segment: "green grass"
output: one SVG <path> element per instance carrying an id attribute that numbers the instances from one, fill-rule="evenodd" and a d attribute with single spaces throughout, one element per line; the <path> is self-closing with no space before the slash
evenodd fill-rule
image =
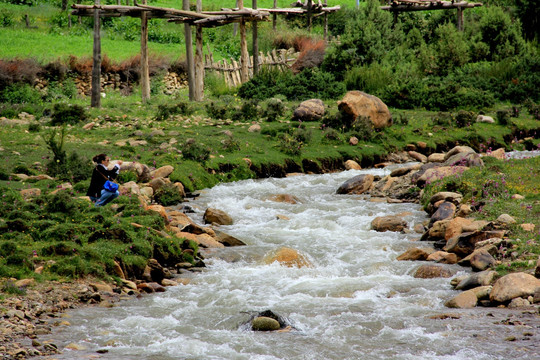
<path id="1" fill-rule="evenodd" d="M 82 58 L 87 58 L 91 57 L 93 46 L 93 39 L 91 35 L 85 36 L 66 35 L 44 33 L 39 30 L 28 30 L 4 28 L 0 30 L 0 58 L 6 59 L 15 58 L 25 58 L 29 57 L 34 58 L 40 61 L 47 61 L 59 58 L 65 58 L 71 55 Z M 102 54 L 106 54 L 108 57 L 117 61 L 128 59 L 140 53 L 140 44 L 136 41 L 114 40 L 104 38 L 102 41 Z M 180 53 L 178 47 L 171 45 L 153 43 L 149 43 L 149 53 L 174 59 L 179 57 Z"/>

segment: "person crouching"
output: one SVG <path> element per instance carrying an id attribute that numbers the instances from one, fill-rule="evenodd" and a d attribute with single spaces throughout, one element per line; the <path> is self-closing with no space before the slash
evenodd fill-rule
<path id="1" fill-rule="evenodd" d="M 118 161 L 110 171 L 108 168 L 110 158 L 105 154 L 100 154 L 93 157 L 93 161 L 97 164 L 93 171 L 89 188 L 87 194 L 96 207 L 103 206 L 105 205 L 119 196 L 119 191 L 109 191 L 104 189 L 104 185 L 107 180 L 112 180 L 116 178 L 119 172 L 122 161 Z"/>

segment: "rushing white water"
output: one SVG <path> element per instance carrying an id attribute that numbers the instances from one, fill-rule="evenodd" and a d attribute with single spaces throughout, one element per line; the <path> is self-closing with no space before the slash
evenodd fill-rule
<path id="1" fill-rule="evenodd" d="M 220 229 L 246 242 L 248 246 L 222 249 L 207 255 L 205 272 L 196 275 L 190 285 L 169 288 L 165 292 L 123 302 L 115 308 L 88 308 L 73 312 L 69 320 L 72 325 L 53 334 L 57 344 L 77 343 L 86 347 L 86 351 L 66 351 L 55 358 L 68 359 L 96 356 L 106 359 L 352 359 L 529 359 L 540 358 L 533 342 L 510 342 L 503 339 L 515 328 L 495 323 L 495 317 L 486 315 L 490 310 L 452 310 L 444 307 L 444 302 L 458 293 L 451 289 L 448 279 L 415 279 L 412 275 L 422 262 L 396 261 L 396 257 L 408 248 L 423 245 L 415 242 L 419 234 L 378 233 L 369 229 L 374 217 L 401 213 L 410 226 L 425 220 L 425 214 L 418 205 L 371 202 L 361 196 L 335 194 L 336 189 L 346 180 L 361 173 L 386 174 L 385 170 L 364 170 L 322 175 L 309 175 L 280 179 L 268 179 L 220 185 L 206 191 L 191 204 L 197 211 L 198 222 L 207 206 L 223 210 L 233 217 L 235 224 Z M 287 318 L 294 329 L 289 332 L 252 332 L 246 324 L 251 314 L 269 309 Z M 307 257 L 313 267 L 291 268 L 274 263 L 267 265 L 262 260 L 265 255 L 283 246 L 294 248 Z M 303 203 L 295 205 L 270 201 L 268 197 L 281 193 L 296 195 Z M 430 319 L 431 315 L 458 314 L 460 319 Z M 467 270 L 454 264 L 451 269 L 459 273 Z M 97 349 L 108 349 L 108 354 L 96 355 Z M 277 220 L 278 214 L 287 216 L 290 220 Z"/>

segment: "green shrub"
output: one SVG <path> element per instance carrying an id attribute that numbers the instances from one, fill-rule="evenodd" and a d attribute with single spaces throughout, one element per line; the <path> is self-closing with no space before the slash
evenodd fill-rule
<path id="1" fill-rule="evenodd" d="M 1 9 L 0 12 L 0 27 L 8 27 L 14 25 L 14 23 L 15 23 L 13 14 L 8 10 L 6 9 Z"/>
<path id="2" fill-rule="evenodd" d="M 255 99 L 251 99 L 242 102 L 241 106 L 234 111 L 231 117 L 233 120 L 244 121 L 250 121 L 258 118 L 258 101 L 254 100 Z"/>
<path id="3" fill-rule="evenodd" d="M 360 90 L 370 94 L 380 94 L 385 87 L 394 80 L 394 75 L 390 68 L 383 66 L 378 63 L 373 63 L 373 64 L 361 66 L 356 66 L 346 72 L 344 76 L 344 80 L 347 90 Z"/>
<path id="4" fill-rule="evenodd" d="M 31 132 L 39 132 L 41 130 L 41 126 L 40 123 L 35 122 L 28 124 L 28 131 Z"/>
<path id="5" fill-rule="evenodd" d="M 330 108 L 325 114 L 321 121 L 324 128 L 330 128 L 338 130 L 343 131 L 350 129 L 352 125 L 354 119 L 350 115 L 341 113 L 337 108 Z"/>
<path id="6" fill-rule="evenodd" d="M 30 170 L 26 165 L 22 164 L 19 164 L 15 166 L 13 170 L 14 173 L 25 174 L 30 176 L 35 174 L 34 171 Z"/>
<path id="7" fill-rule="evenodd" d="M 174 184 L 165 184 L 154 193 L 153 199 L 159 204 L 166 206 L 170 206 L 175 205 L 183 201 L 183 198 L 178 189 Z"/>
<path id="8" fill-rule="evenodd" d="M 279 150 L 284 153 L 293 156 L 298 156 L 302 153 L 302 148 L 304 144 L 295 137 L 285 133 L 283 133 L 278 136 L 278 142 L 279 140 L 278 146 Z"/>
<path id="9" fill-rule="evenodd" d="M 356 137 L 360 140 L 368 141 L 373 140 L 373 138 L 375 131 L 373 124 L 370 118 L 365 116 L 359 115 L 355 120 L 351 127 L 351 135 Z"/>
<path id="10" fill-rule="evenodd" d="M 475 113 L 470 111 L 460 110 L 455 117 L 455 126 L 462 128 L 468 126 L 469 126 L 474 123 L 476 118 L 476 114 Z"/>
<path id="11" fill-rule="evenodd" d="M 84 121 L 88 119 L 88 115 L 83 107 L 79 105 L 75 105 L 62 103 L 58 103 L 54 105 L 53 110 L 51 117 L 51 125 L 56 126 L 56 125 L 71 124 L 76 124 L 80 122 Z"/>
<path id="12" fill-rule="evenodd" d="M 264 103 L 262 116 L 268 121 L 275 121 L 281 117 L 285 114 L 285 106 L 282 100 L 278 98 L 270 98 Z"/>
<path id="13" fill-rule="evenodd" d="M 508 125 L 511 115 L 510 111 L 506 109 L 504 110 L 499 110 L 496 112 L 496 116 L 497 120 L 500 125 Z"/>
<path id="14" fill-rule="evenodd" d="M 240 144 L 232 137 L 226 137 L 225 139 L 221 141 L 221 142 L 223 146 L 223 150 L 227 152 L 232 152 L 240 150 Z"/>
<path id="15" fill-rule="evenodd" d="M 333 128 L 324 126 L 323 129 L 322 137 L 321 141 L 324 143 L 342 143 L 343 141 L 341 134 L 336 130 Z"/>
<path id="16" fill-rule="evenodd" d="M 200 144 L 194 141 L 187 141 L 181 148 L 182 154 L 185 159 L 193 160 L 199 162 L 203 162 L 209 159 L 210 153 L 210 148 L 202 144 Z"/>
<path id="17" fill-rule="evenodd" d="M 45 207 L 45 211 L 51 213 L 55 213 L 57 212 L 67 214 L 73 214 L 78 211 L 78 207 L 71 195 L 67 190 L 57 192 L 55 195 L 48 195 L 47 200 L 48 201 Z"/>
<path id="18" fill-rule="evenodd" d="M 209 117 L 215 119 L 226 119 L 229 109 L 228 105 L 220 102 L 212 101 L 211 102 L 205 105 L 206 112 L 208 116 Z"/>
<path id="19" fill-rule="evenodd" d="M 12 104 L 39 103 L 41 102 L 41 95 L 38 90 L 34 89 L 31 85 L 27 84 L 17 83 L 16 84 L 8 85 L 4 90 L 0 91 L 0 103 L 2 102 Z"/>

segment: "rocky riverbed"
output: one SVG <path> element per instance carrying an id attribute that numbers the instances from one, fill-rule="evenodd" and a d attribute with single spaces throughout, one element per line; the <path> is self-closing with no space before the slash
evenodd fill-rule
<path id="1" fill-rule="evenodd" d="M 483 309 L 478 311 L 485 316 L 492 316 L 494 322 L 512 327 L 503 340 L 510 341 L 522 341 L 527 349 L 539 339 L 540 325 L 539 308 L 540 294 L 535 285 L 534 271 L 525 279 L 528 284 L 515 291 L 518 283 L 513 278 L 508 281 L 501 281 L 498 287 L 507 289 L 493 292 L 498 277 L 489 268 L 497 258 L 497 252 L 503 242 L 483 244 L 478 235 L 469 245 L 470 254 L 461 253 L 464 247 L 456 247 L 472 237 L 467 235 L 451 247 L 451 239 L 469 232 L 499 231 L 499 237 L 489 237 L 485 240 L 496 238 L 503 241 L 504 221 L 511 221 L 506 217 L 493 222 L 491 226 L 497 223 L 498 229 L 486 229 L 489 222 L 478 224 L 454 220 L 460 218 L 472 215 L 466 204 L 461 204 L 459 194 L 440 195 L 434 196 L 430 210 L 431 220 L 416 230 L 430 243 L 401 255 L 398 260 L 428 260 L 437 265 L 424 269 L 418 277 L 447 277 L 442 265 L 455 263 L 466 259 L 467 266 L 485 266 L 469 277 L 454 278 L 451 283 L 464 293 L 448 301 L 447 306 L 456 309 L 433 319 L 456 318 L 462 316 L 461 311 L 478 305 L 499 307 L 488 313 Z M 6 282 L 3 287 L 21 294 L 7 297 L 0 304 L 3 320 L 0 326 L 0 351 L 4 359 L 20 359 L 33 356 L 53 356 L 65 348 L 77 350 L 78 345 L 74 343 L 63 347 L 51 341 L 41 341 L 40 338 L 50 335 L 57 328 L 71 325 L 65 311 L 83 306 L 116 307 L 119 301 L 152 293 L 166 291 L 166 287 L 188 283 L 197 270 L 186 264 L 178 264 L 175 268 L 165 269 L 154 259 L 150 259 L 143 278 L 130 281 L 121 268 L 117 269 L 119 277 L 124 279 L 120 285 L 112 285 L 89 279 L 82 281 L 66 283 L 55 282 L 37 283 L 30 279 Z M 453 171 L 444 172 L 431 169 L 444 168 L 444 162 L 456 155 L 462 154 L 454 160 L 461 164 L 479 164 L 479 158 L 466 149 L 437 157 L 432 155 L 432 161 L 418 157 L 415 153 L 401 154 L 403 158 L 420 160 L 427 165 L 417 164 L 397 169 L 388 177 L 380 178 L 365 176 L 355 179 L 361 183 L 357 186 L 342 186 L 338 192 L 358 194 L 366 193 L 377 199 L 390 202 L 403 201 L 417 201 L 408 190 L 413 179 L 427 181 L 432 177 L 451 176 Z M 185 237 L 197 242 L 203 248 L 216 248 L 227 246 L 242 245 L 238 240 L 220 232 L 212 226 L 202 227 L 197 225 L 179 209 L 147 204 L 144 196 L 163 184 L 172 169 L 166 168 L 153 173 L 145 181 L 151 178 L 150 183 L 124 184 L 122 191 L 139 195 L 148 208 L 161 214 L 167 221 L 167 227 L 179 237 Z M 399 219 L 377 219 L 372 224 L 375 230 L 406 231 Z M 208 223 L 225 224 L 230 220 L 227 215 L 216 209 L 209 209 L 205 215 Z M 145 167 L 125 164 L 134 168 L 141 177 L 149 175 Z M 445 250 L 428 249 L 431 243 Z M 465 258 L 477 251 L 478 259 Z M 349 162 L 347 166 L 357 166 Z M 455 168 L 454 163 L 447 166 Z M 431 170 L 430 175 L 423 176 Z"/>

